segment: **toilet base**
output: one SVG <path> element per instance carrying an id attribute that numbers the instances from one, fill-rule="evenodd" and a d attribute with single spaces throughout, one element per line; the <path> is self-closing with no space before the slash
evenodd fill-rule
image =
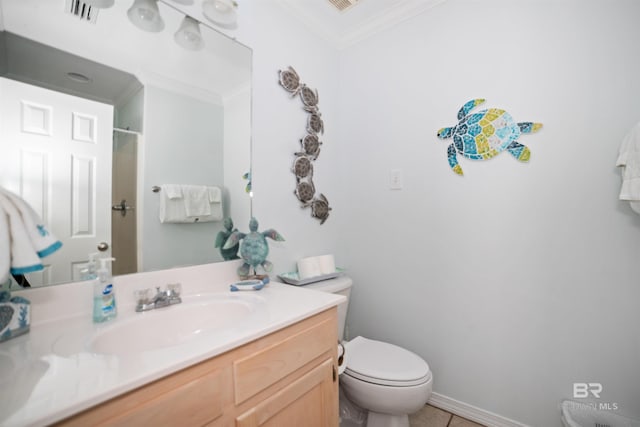
<path id="1" fill-rule="evenodd" d="M 340 389 L 339 398 L 340 427 L 410 427 L 408 414 L 399 415 L 385 414 L 363 409 L 352 402 L 345 396 L 341 386 Z"/>
<path id="2" fill-rule="evenodd" d="M 398 415 L 387 414 L 377 413 L 372 411 L 368 411 L 367 422 L 366 427 L 410 427 L 408 414 Z"/>
<path id="3" fill-rule="evenodd" d="M 340 427 L 365 427 L 367 418 L 367 411 L 359 407 L 347 399 L 341 386 L 339 392 L 339 409 Z"/>

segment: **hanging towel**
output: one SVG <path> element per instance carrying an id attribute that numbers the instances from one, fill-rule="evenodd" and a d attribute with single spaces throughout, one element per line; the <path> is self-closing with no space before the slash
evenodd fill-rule
<path id="1" fill-rule="evenodd" d="M 0 188 L 0 192 L 15 206 L 20 214 L 24 227 L 27 232 L 38 257 L 43 258 L 57 251 L 63 245 L 58 239 L 49 232 L 33 208 L 21 198 L 14 194 L 6 190 Z"/>
<path id="2" fill-rule="evenodd" d="M 221 192 L 220 188 L 216 187 L 208 187 L 209 201 L 211 203 L 220 203 L 221 201 Z"/>
<path id="3" fill-rule="evenodd" d="M 161 191 L 163 191 L 169 199 L 178 199 L 183 197 L 182 189 L 181 185 L 170 184 L 166 184 L 161 186 Z"/>
<path id="4" fill-rule="evenodd" d="M 622 184 L 619 199 L 629 201 L 632 209 L 636 212 L 640 214 L 640 122 L 625 136 L 621 145 L 619 155 L 615 166 L 622 167 Z"/>
<path id="5" fill-rule="evenodd" d="M 0 246 L 0 278 L 4 284 L 10 273 L 16 275 L 42 270 L 43 266 L 40 258 L 51 254 L 61 247 L 61 243 L 52 235 L 46 229 L 31 207 L 19 197 L 8 191 L 0 188 L 0 238 L 2 242 Z M 7 264 L 7 254 L 10 256 Z"/>
<path id="6" fill-rule="evenodd" d="M 207 186 L 200 186 L 184 185 L 182 188 L 186 214 L 189 217 L 197 217 L 208 216 L 211 214 L 211 210 L 209 198 L 209 192 Z"/>
<path id="7" fill-rule="evenodd" d="M 8 217 L 0 205 L 0 286 L 6 283 L 8 279 L 11 264 L 10 239 L 8 221 Z"/>
<path id="8" fill-rule="evenodd" d="M 221 221 L 223 218 L 223 213 L 221 191 L 220 187 L 209 186 L 205 186 L 165 184 L 161 186 L 159 210 L 159 218 L 161 223 L 188 223 Z M 173 193 L 168 193 L 163 190 L 171 186 Z M 180 197 L 169 197 L 174 195 L 179 192 Z M 176 186 L 179 190 L 175 190 Z"/>

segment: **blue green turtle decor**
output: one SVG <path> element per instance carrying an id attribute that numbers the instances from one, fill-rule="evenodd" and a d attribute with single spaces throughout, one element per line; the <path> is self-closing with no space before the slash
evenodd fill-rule
<path id="1" fill-rule="evenodd" d="M 251 218 L 249 225 L 250 232 L 248 234 L 237 231 L 232 232 L 222 249 L 229 249 L 236 245 L 241 241 L 240 250 L 240 256 L 244 261 L 243 265 L 238 268 L 238 275 L 242 278 L 246 278 L 252 275 L 257 275 L 257 267 L 260 266 L 267 272 L 271 271 L 273 267 L 272 263 L 266 260 L 269 250 L 266 238 L 268 237 L 276 241 L 282 241 L 286 240 L 274 229 L 269 229 L 263 232 L 258 232 L 258 222 L 255 218 Z"/>
<path id="2" fill-rule="evenodd" d="M 457 160 L 457 153 L 472 160 L 484 160 L 492 158 L 503 151 L 507 151 L 521 162 L 527 162 L 530 158 L 530 149 L 517 141 L 522 133 L 531 133 L 536 132 L 542 127 L 542 123 L 528 122 L 516 122 L 506 110 L 492 108 L 469 114 L 472 109 L 486 100 L 482 99 L 474 99 L 464 104 L 460 109 L 457 116 L 459 122 L 456 126 L 441 128 L 436 135 L 442 139 L 453 138 L 453 142 L 448 146 L 447 153 L 449 165 L 456 174 L 463 175 L 463 171 Z"/>
<path id="3" fill-rule="evenodd" d="M 237 254 L 239 247 L 239 242 L 229 248 L 223 248 L 229 238 L 233 233 L 238 231 L 234 226 L 233 222 L 231 218 L 226 217 L 223 222 L 224 229 L 219 232 L 216 237 L 215 243 L 215 247 L 219 249 L 222 256 L 224 260 L 233 260 L 241 258 Z"/>

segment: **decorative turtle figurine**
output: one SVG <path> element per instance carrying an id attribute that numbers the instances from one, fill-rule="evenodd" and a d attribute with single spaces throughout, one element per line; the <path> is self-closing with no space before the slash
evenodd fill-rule
<path id="1" fill-rule="evenodd" d="M 303 108 L 307 111 L 313 113 L 317 113 L 318 109 L 319 96 L 318 95 L 317 90 L 313 90 L 306 85 L 304 83 L 300 88 L 299 92 L 301 100 L 305 106 Z"/>
<path id="2" fill-rule="evenodd" d="M 238 243 L 231 247 L 227 249 L 224 248 L 224 246 L 231 234 L 239 230 L 233 228 L 233 223 L 232 218 L 228 217 L 223 220 L 223 225 L 225 229 L 218 232 L 215 242 L 215 247 L 220 248 L 220 252 L 224 260 L 230 260 L 239 259 L 239 256 L 237 254 L 239 247 Z"/>
<path id="3" fill-rule="evenodd" d="M 292 93 L 292 96 L 295 96 L 301 88 L 300 85 L 300 79 L 296 71 L 289 65 L 288 70 L 279 70 L 279 82 L 282 87 L 286 90 Z"/>
<path id="4" fill-rule="evenodd" d="M 241 257 L 244 261 L 243 265 L 239 267 L 237 271 L 240 277 L 249 277 L 253 268 L 253 274 L 256 274 L 256 268 L 261 265 L 267 272 L 271 271 L 273 267 L 272 263 L 266 260 L 269 250 L 266 236 L 276 241 L 284 241 L 284 239 L 277 231 L 270 229 L 263 232 L 258 232 L 258 222 L 255 218 L 251 218 L 249 225 L 250 233 L 246 234 L 238 231 L 232 232 L 223 248 L 227 249 L 237 244 L 242 240 L 240 251 Z"/>
<path id="5" fill-rule="evenodd" d="M 442 139 L 453 137 L 453 143 L 448 146 L 447 153 L 449 165 L 456 174 L 463 175 L 462 169 L 458 163 L 456 154 L 458 153 L 469 159 L 484 160 L 491 158 L 506 150 L 521 162 L 527 162 L 530 157 L 530 149 L 516 141 L 522 133 L 532 133 L 537 131 L 542 127 L 542 123 L 526 122 L 516 123 L 510 114 L 504 110 L 492 108 L 469 114 L 472 109 L 486 100 L 482 99 L 474 99 L 464 104 L 459 111 L 457 116 L 459 121 L 456 126 L 443 128 L 438 131 L 437 136 Z"/>
<path id="6" fill-rule="evenodd" d="M 299 152 L 295 153 L 296 155 L 305 154 L 313 158 L 314 162 L 319 155 L 320 151 L 320 146 L 323 144 L 318 139 L 317 135 L 313 134 L 307 134 L 304 138 L 300 140 L 304 152 Z"/>
<path id="7" fill-rule="evenodd" d="M 310 133 L 316 134 L 324 132 L 324 125 L 319 113 L 312 113 L 308 115 L 307 131 Z"/>
<path id="8" fill-rule="evenodd" d="M 310 202 L 313 198 L 315 194 L 315 187 L 311 179 L 305 180 L 307 181 L 302 181 L 298 180 L 294 193 L 299 200 L 303 203 L 303 207 L 308 207 L 307 202 Z"/>
<path id="9" fill-rule="evenodd" d="M 329 211 L 333 210 L 329 205 L 327 198 L 322 194 L 320 194 L 319 198 L 305 204 L 304 207 L 310 206 L 312 210 L 312 216 L 321 220 L 321 226 L 329 216 Z"/>

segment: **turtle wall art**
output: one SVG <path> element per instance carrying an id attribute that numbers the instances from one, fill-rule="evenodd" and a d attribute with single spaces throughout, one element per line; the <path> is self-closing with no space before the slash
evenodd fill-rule
<path id="1" fill-rule="evenodd" d="M 442 128 L 437 132 L 437 136 L 442 139 L 452 138 L 453 142 L 447 147 L 447 154 L 449 165 L 456 174 L 463 175 L 463 171 L 458 162 L 457 155 L 459 154 L 469 159 L 478 160 L 486 160 L 494 157 L 505 150 L 521 162 L 528 162 L 531 154 L 529 148 L 517 141 L 522 134 L 536 132 L 542 127 L 542 123 L 528 122 L 516 122 L 509 113 L 504 110 L 493 108 L 483 110 L 470 114 L 471 110 L 486 100 L 484 99 L 474 99 L 464 104 L 460 109 L 457 116 L 458 122 L 455 126 Z"/>
<path id="2" fill-rule="evenodd" d="M 322 194 L 316 195 L 316 190 L 313 181 L 313 164 L 319 156 L 322 143 L 319 139 L 319 134 L 324 134 L 324 124 L 318 107 L 319 97 L 317 92 L 301 82 L 297 72 L 290 66 L 285 70 L 279 70 L 279 84 L 294 97 L 298 94 L 303 104 L 302 108 L 308 113 L 306 127 L 306 134 L 300 141 L 302 150 L 294 153 L 295 157 L 293 163 L 292 170 L 296 179 L 296 186 L 294 193 L 301 203 L 302 208 L 311 207 L 311 216 L 320 220 L 322 225 L 326 220 L 332 208 L 329 205 L 328 199 Z"/>

